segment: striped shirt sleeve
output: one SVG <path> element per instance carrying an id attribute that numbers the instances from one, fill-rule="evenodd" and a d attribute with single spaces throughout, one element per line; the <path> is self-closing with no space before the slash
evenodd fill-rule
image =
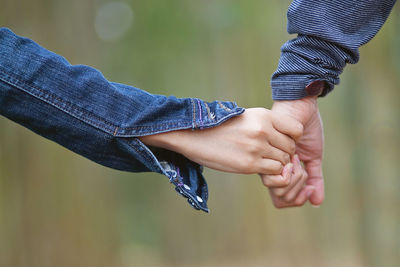
<path id="1" fill-rule="evenodd" d="M 305 89 L 315 81 L 323 81 L 321 96 L 327 95 L 340 81 L 339 77 L 347 63 L 354 64 L 359 61 L 359 47 L 371 40 L 378 32 L 386 20 L 396 0 L 294 0 L 288 10 L 288 33 L 297 35 L 297 37 L 285 43 L 281 49 L 281 55 L 278 67 L 271 79 L 272 94 L 273 100 L 291 100 L 303 98 L 311 93 Z"/>

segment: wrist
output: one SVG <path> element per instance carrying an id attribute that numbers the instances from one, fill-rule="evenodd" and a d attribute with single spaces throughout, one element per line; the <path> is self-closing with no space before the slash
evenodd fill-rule
<path id="1" fill-rule="evenodd" d="M 318 114 L 318 105 L 317 101 L 318 97 L 316 96 L 310 96 L 295 100 L 291 100 L 275 101 L 272 108 L 273 111 L 284 113 L 291 116 L 300 122 L 305 126 L 309 120 L 313 115 Z"/>
<path id="2" fill-rule="evenodd" d="M 181 153 L 181 148 L 184 147 L 185 137 L 187 136 L 187 132 L 192 132 L 189 130 L 176 130 L 178 131 L 173 131 L 169 132 L 146 136 L 139 137 L 139 138 L 144 144 L 156 147 L 167 149 L 176 152 Z"/>

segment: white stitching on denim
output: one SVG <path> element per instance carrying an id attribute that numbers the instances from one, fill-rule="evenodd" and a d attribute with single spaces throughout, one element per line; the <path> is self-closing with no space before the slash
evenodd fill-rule
<path id="1" fill-rule="evenodd" d="M 118 132 L 119 127 L 116 127 L 114 132 L 113 135 L 114 136 L 118 135 L 117 134 L 117 130 Z"/>
<path id="2" fill-rule="evenodd" d="M 226 111 L 230 112 L 231 110 L 231 109 L 225 106 L 222 102 L 218 101 L 217 102 L 221 108 L 225 110 Z"/>
<path id="3" fill-rule="evenodd" d="M 204 104 L 206 108 L 208 116 L 210 120 L 214 121 L 215 117 L 215 114 L 212 112 L 211 112 L 209 107 L 207 103 L 205 101 Z"/>
<path id="4" fill-rule="evenodd" d="M 196 108 L 195 106 L 194 99 L 191 99 L 192 107 L 192 128 L 196 128 Z"/>

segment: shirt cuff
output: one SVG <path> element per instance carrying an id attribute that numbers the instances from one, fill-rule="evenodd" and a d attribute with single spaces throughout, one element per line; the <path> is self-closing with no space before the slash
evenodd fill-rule
<path id="1" fill-rule="evenodd" d="M 140 155 L 139 160 L 151 171 L 165 175 L 178 193 L 187 199 L 188 203 L 197 210 L 201 210 L 205 212 L 210 212 L 207 203 L 209 194 L 207 183 L 203 175 L 203 166 L 200 165 L 175 152 L 164 149 L 147 146 L 137 138 L 123 139 L 127 149 L 135 150 L 135 154 Z M 192 130 L 199 130 L 207 128 L 211 128 L 219 125 L 229 119 L 243 113 L 245 109 L 237 106 L 235 102 L 227 102 L 215 101 L 210 103 L 197 99 L 191 99 L 195 108 L 193 114 L 193 122 L 191 126 Z"/>
<path id="2" fill-rule="evenodd" d="M 326 96 L 340 81 L 339 77 L 347 63 L 355 63 L 358 59 L 358 54 L 354 51 L 351 53 L 342 47 L 319 38 L 311 36 L 299 35 L 298 37 L 285 43 L 282 47 L 282 52 L 277 69 L 271 78 L 272 96 L 274 100 L 294 100 L 306 97 L 311 95 Z"/>
<path id="3" fill-rule="evenodd" d="M 302 76 L 291 75 L 287 75 L 278 78 L 271 81 L 272 92 L 272 96 L 273 100 L 295 100 L 303 98 L 309 96 L 317 96 L 322 97 L 326 95 L 333 90 L 334 84 L 326 80 L 318 78 L 309 78 Z"/>

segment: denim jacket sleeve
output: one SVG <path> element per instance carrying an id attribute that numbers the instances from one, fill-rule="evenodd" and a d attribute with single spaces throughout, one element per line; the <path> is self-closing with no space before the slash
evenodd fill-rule
<path id="1" fill-rule="evenodd" d="M 396 0 L 294 0 L 288 10 L 288 33 L 297 34 L 296 38 L 285 43 L 281 49 L 281 56 L 278 67 L 271 80 L 272 94 L 274 100 L 288 100 L 299 99 L 311 94 L 312 90 L 305 90 L 305 88 L 315 85 L 320 85 L 321 96 L 327 95 L 339 81 L 339 76 L 347 63 L 354 64 L 359 61 L 359 47 L 371 40 L 378 32 L 386 20 Z"/>
<path id="2" fill-rule="evenodd" d="M 65 147 L 87 158 L 105 166 L 125 171 L 140 172 L 152 171 L 166 175 L 179 193 L 187 198 L 189 203 L 196 209 L 207 211 L 208 188 L 202 173 L 202 167 L 175 152 L 147 146 L 136 137 L 182 129 L 199 129 L 213 127 L 236 115 L 240 114 L 245 110 L 234 103 L 217 101 L 209 103 L 193 98 L 181 99 L 171 96 L 154 95 L 133 87 L 107 81 L 100 72 L 90 67 L 81 65 L 70 65 L 64 58 L 45 49 L 29 39 L 20 37 L 5 28 L 0 28 L 0 114 Z"/>

